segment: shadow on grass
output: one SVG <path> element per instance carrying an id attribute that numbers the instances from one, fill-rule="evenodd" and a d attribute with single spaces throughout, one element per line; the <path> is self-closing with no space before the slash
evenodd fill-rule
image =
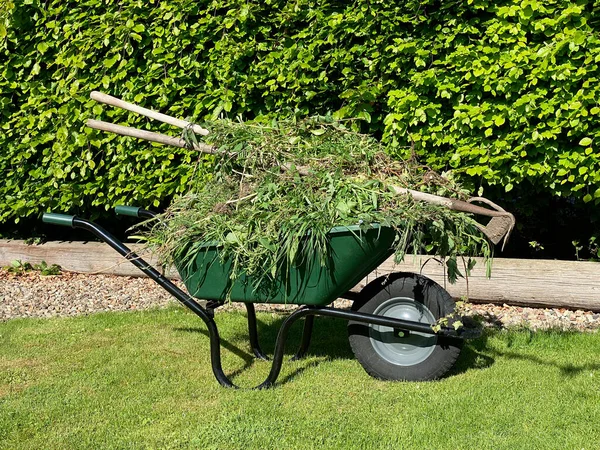
<path id="1" fill-rule="evenodd" d="M 545 366 L 557 368 L 563 377 L 568 378 L 573 378 L 585 371 L 600 370 L 600 363 L 587 363 L 578 365 L 571 363 L 561 363 L 553 360 L 547 359 L 528 353 L 509 350 L 504 351 L 496 349 L 489 349 L 488 353 L 495 356 L 509 359 L 526 361 Z M 581 332 L 568 330 L 555 329 L 539 330 L 535 331 L 528 328 L 516 328 L 513 330 L 509 331 L 506 337 L 506 343 L 509 348 L 513 346 L 515 341 L 515 334 L 510 333 L 521 333 L 527 335 L 526 342 L 533 343 L 537 338 L 552 337 L 559 337 L 562 339 L 568 339 L 573 336 L 581 334 Z M 499 331 L 494 332 L 499 334 Z M 494 333 L 493 330 L 490 334 Z"/>
<path id="2" fill-rule="evenodd" d="M 521 329 L 506 331 L 497 327 L 485 329 L 481 337 L 466 342 L 456 363 L 445 377 L 452 377 L 469 371 L 489 369 L 498 358 L 528 361 L 536 364 L 557 368 L 565 378 L 573 378 L 585 371 L 600 370 L 600 363 L 587 363 L 583 364 L 563 363 L 536 355 L 527 350 L 522 352 L 510 350 L 518 336 L 519 342 L 532 343 L 536 338 L 553 334 L 566 339 L 578 332 L 555 330 L 545 330 L 533 331 L 529 329 Z M 308 357 L 317 357 L 277 381 L 278 384 L 283 384 L 309 368 L 315 367 L 325 362 L 337 359 L 355 359 L 348 341 L 346 321 L 332 318 L 316 317 Z M 242 330 L 221 337 L 221 345 L 225 349 L 243 360 L 243 366 L 228 374 L 233 378 L 245 372 L 257 361 L 252 354 L 248 339 L 247 327 Z M 280 327 L 287 315 L 280 315 L 268 323 L 257 319 L 257 325 L 260 344 L 266 354 L 272 355 Z M 285 347 L 284 366 L 299 348 L 302 332 L 303 320 L 299 320 L 290 328 Z M 506 342 L 508 350 L 500 350 L 488 344 L 489 338 L 499 337 Z M 208 337 L 208 333 L 204 326 L 174 329 L 177 331 L 200 333 Z M 271 364 L 269 361 L 261 364 Z"/>
<path id="3" fill-rule="evenodd" d="M 277 384 L 284 384 L 304 371 L 325 362 L 337 359 L 354 359 L 354 355 L 349 344 L 347 330 L 347 321 L 319 316 L 315 321 L 309 350 L 306 356 L 318 358 L 296 369 L 291 373 L 277 380 Z M 457 362 L 447 376 L 457 375 L 473 369 L 485 369 L 491 366 L 495 360 L 486 350 L 488 334 L 486 333 L 482 337 L 468 343 L 464 346 Z M 234 378 L 249 369 L 256 361 L 263 362 L 254 358 L 249 343 L 247 329 L 242 332 L 237 332 L 224 336 L 220 336 L 222 347 L 242 359 L 243 366 L 233 371 L 228 373 L 228 377 Z M 257 327 L 260 345 L 265 354 L 272 355 L 279 330 L 287 315 L 280 315 L 272 322 L 266 323 L 257 318 Z M 290 328 L 285 346 L 285 354 L 284 365 L 288 362 L 300 346 L 302 332 L 303 320 L 299 320 Z M 199 333 L 209 337 L 207 329 L 203 326 L 199 327 L 174 328 L 177 331 Z M 242 347 L 236 343 L 245 342 Z M 271 365 L 270 361 L 263 363 Z"/>
<path id="4" fill-rule="evenodd" d="M 481 370 L 489 368 L 495 363 L 495 359 L 487 350 L 487 343 L 489 335 L 487 332 L 484 332 L 481 337 L 465 342 L 460 355 L 456 363 L 446 376 L 448 377 L 461 374 L 470 370 Z"/>
<path id="5" fill-rule="evenodd" d="M 571 363 L 563 364 L 557 362 L 544 359 L 534 355 L 523 354 L 515 352 L 510 352 L 494 351 L 494 354 L 510 359 L 514 359 L 532 362 L 536 364 L 553 367 L 557 368 L 560 371 L 561 375 L 567 378 L 571 378 L 575 377 L 584 371 L 589 371 L 600 370 L 600 364 L 586 363 L 587 364 L 576 365 Z"/>
<path id="6" fill-rule="evenodd" d="M 544 366 L 553 367 L 559 370 L 561 375 L 566 378 L 573 378 L 585 371 L 600 370 L 600 363 L 586 363 L 582 364 L 562 363 L 530 353 L 532 351 L 525 346 L 523 352 L 511 350 L 501 350 L 488 345 L 488 340 L 493 337 L 498 337 L 506 342 L 508 348 L 515 346 L 515 339 L 518 334 L 521 341 L 525 335 L 525 343 L 531 344 L 537 339 L 546 336 L 553 336 L 568 340 L 572 336 L 579 335 L 581 332 L 560 329 L 540 330 L 535 331 L 527 328 L 517 328 L 509 330 L 497 328 L 486 328 L 480 338 L 470 341 L 464 346 L 461 355 L 454 368 L 448 374 L 453 375 L 469 369 L 484 369 L 491 366 L 497 358 L 525 361 Z"/>
<path id="7" fill-rule="evenodd" d="M 320 358 L 317 360 L 313 360 L 296 369 L 291 373 L 277 380 L 277 384 L 284 384 L 304 371 L 317 366 L 322 362 L 334 359 L 353 359 L 353 354 L 347 339 L 346 322 L 327 318 L 316 318 L 309 350 L 307 356 Z M 229 378 L 234 378 L 249 369 L 256 361 L 263 363 L 252 355 L 247 330 L 240 332 L 226 336 L 220 335 L 221 347 L 242 359 L 243 366 L 231 372 L 226 371 Z M 260 345 L 265 354 L 272 356 L 278 332 L 283 322 L 287 316 L 281 316 L 269 324 L 257 319 L 257 328 Z M 290 327 L 285 345 L 285 356 L 283 366 L 290 360 L 299 348 L 302 334 L 303 320 L 299 320 Z M 208 331 L 203 327 L 195 327 L 175 328 L 176 331 L 199 333 L 209 337 Z M 243 349 L 232 342 L 246 341 Z M 270 365 L 271 361 L 264 362 Z"/>

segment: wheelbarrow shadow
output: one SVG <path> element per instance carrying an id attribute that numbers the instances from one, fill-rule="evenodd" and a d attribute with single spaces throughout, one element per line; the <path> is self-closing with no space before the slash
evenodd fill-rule
<path id="1" fill-rule="evenodd" d="M 478 338 L 467 341 L 464 344 L 459 357 L 456 363 L 444 378 L 450 377 L 474 370 L 483 370 L 489 368 L 495 363 L 495 359 L 489 354 L 487 342 L 491 334 L 489 330 L 483 330 L 482 335 Z"/>
<path id="2" fill-rule="evenodd" d="M 464 346 L 460 357 L 456 364 L 447 375 L 451 376 L 467 370 L 480 369 L 485 369 L 494 364 L 496 358 L 524 361 L 538 365 L 556 368 L 562 377 L 568 379 L 576 377 L 587 371 L 591 372 L 600 370 L 600 363 L 582 363 L 560 362 L 533 354 L 526 346 L 516 350 L 511 349 L 515 337 L 510 334 L 502 336 L 507 330 L 497 327 L 484 328 L 481 338 L 470 341 Z M 528 343 L 533 343 L 537 336 L 547 334 L 558 334 L 563 338 L 568 339 L 570 335 L 579 334 L 579 331 L 554 329 L 542 330 L 533 330 L 525 328 L 519 329 L 514 330 L 528 334 Z M 492 345 L 488 345 L 488 340 L 493 337 L 498 337 L 505 342 L 507 349 L 499 349 Z"/>
<path id="3" fill-rule="evenodd" d="M 305 363 L 300 367 L 278 379 L 276 384 L 284 384 L 308 369 L 315 367 L 321 363 L 335 359 L 353 359 L 353 354 L 348 341 L 345 321 L 326 318 L 318 318 L 315 322 L 309 349 L 307 353 Z M 220 336 L 221 344 L 223 349 L 232 353 L 243 361 L 243 366 L 228 373 L 228 377 L 233 378 L 248 370 L 257 362 L 262 362 L 254 357 L 249 343 L 247 329 Z M 287 314 L 278 314 L 276 319 L 267 323 L 257 318 L 257 329 L 261 347 L 265 354 L 269 355 L 273 354 L 278 333 L 283 321 L 287 318 Z M 303 320 L 290 327 L 285 345 L 285 355 L 284 364 L 292 358 L 300 346 L 301 341 Z M 205 327 L 175 327 L 175 331 L 195 333 L 199 333 L 209 338 L 209 333 Z M 270 365 L 271 361 L 263 362 Z"/>
<path id="4" fill-rule="evenodd" d="M 347 331 L 347 321 L 319 316 L 315 321 L 310 346 L 303 365 L 278 379 L 277 384 L 284 384 L 308 369 L 316 367 L 322 363 L 338 359 L 355 359 L 349 343 Z M 486 347 L 488 334 L 484 333 L 481 337 L 465 344 L 457 362 L 446 376 L 458 375 L 472 369 L 486 369 L 494 363 L 494 358 L 486 353 Z M 223 349 L 232 353 L 243 361 L 242 366 L 228 373 L 229 377 L 234 378 L 248 370 L 258 361 L 253 354 L 249 343 L 247 329 L 226 335 L 221 335 L 221 345 Z M 272 355 L 274 351 L 276 339 L 280 328 L 288 314 L 279 314 L 274 320 L 267 323 L 257 317 L 257 328 L 261 347 L 265 354 Z M 296 352 L 300 345 L 302 333 L 302 321 L 293 324 L 289 331 L 285 346 L 285 356 L 284 365 Z M 203 327 L 181 327 L 174 330 L 184 332 L 199 333 L 209 338 L 208 331 Z M 263 364 L 271 364 L 270 361 Z"/>

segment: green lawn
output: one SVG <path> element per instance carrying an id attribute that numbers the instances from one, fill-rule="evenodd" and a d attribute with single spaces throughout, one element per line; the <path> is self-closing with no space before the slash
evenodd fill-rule
<path id="1" fill-rule="evenodd" d="M 302 361 L 285 363 L 277 387 L 267 391 L 231 390 L 220 387 L 211 374 L 207 332 L 199 319 L 182 309 L 176 308 L 130 313 L 108 313 L 76 318 L 11 320 L 0 324 L 0 448 L 279 448 L 478 448 L 552 448 L 587 449 L 598 448 L 600 433 L 600 334 L 586 334 L 518 331 L 494 333 L 467 345 L 453 373 L 442 381 L 426 383 L 389 383 L 371 379 L 353 358 L 346 337 L 345 322 L 320 318 L 315 323 L 315 335 L 309 356 Z M 252 360 L 248 353 L 245 314 L 233 312 L 216 315 L 224 339 L 223 364 L 236 383 L 246 387 L 264 380 L 271 364 Z M 264 350 L 271 352 L 281 316 L 259 312 L 259 324 Z M 301 326 L 296 324 L 287 351 L 291 354 L 299 340 Z"/>

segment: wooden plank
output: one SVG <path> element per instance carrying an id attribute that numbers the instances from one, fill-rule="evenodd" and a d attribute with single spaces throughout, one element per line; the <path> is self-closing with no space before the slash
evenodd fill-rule
<path id="1" fill-rule="evenodd" d="M 493 263 L 492 275 L 490 279 L 486 278 L 484 263 L 479 259 L 468 281 L 469 301 L 524 306 L 559 307 L 600 311 L 600 264 L 593 262 L 561 261 L 553 260 L 531 260 L 496 258 Z M 142 276 L 142 272 L 119 255 L 106 244 L 94 242 L 51 242 L 41 245 L 27 245 L 20 241 L 12 241 L 0 240 L 0 266 L 8 265 L 12 260 L 20 260 L 24 262 L 39 263 L 43 260 L 50 264 L 58 264 L 65 270 L 87 273 L 107 273 L 131 276 Z M 445 287 L 456 299 L 467 295 L 467 283 L 463 278 L 453 285 L 445 282 L 443 266 L 426 256 L 407 256 L 406 261 L 395 265 L 391 257 L 357 286 L 356 291 L 377 277 L 393 272 L 400 271 L 422 273 Z M 142 251 L 140 244 L 127 244 L 133 251 Z M 150 255 L 143 255 L 144 259 L 156 266 L 156 260 Z M 174 278 L 178 276 L 172 270 L 168 275 Z"/>
<path id="2" fill-rule="evenodd" d="M 0 240 L 0 266 L 7 266 L 11 261 L 18 260 L 38 265 L 42 260 L 49 264 L 59 264 L 64 270 L 76 272 L 95 274 L 111 274 L 127 276 L 145 276 L 142 272 L 106 244 L 98 242 L 50 242 L 39 245 L 26 245 L 23 241 L 11 240 Z M 142 244 L 126 244 L 130 249 L 137 252 L 150 263 L 156 266 L 156 259 L 150 255 L 144 254 Z"/>
<path id="3" fill-rule="evenodd" d="M 497 258 L 493 260 L 491 279 L 485 276 L 485 266 L 482 259 L 477 258 L 477 263 L 468 280 L 460 279 L 454 284 L 448 283 L 445 277 L 444 266 L 427 256 L 407 256 L 404 262 L 395 265 L 392 258 L 382 264 L 374 274 L 369 275 L 368 280 L 372 280 L 375 275 L 379 276 L 398 271 L 421 273 L 445 287 L 453 297 L 458 298 L 468 295 L 469 301 L 476 303 L 485 303 L 508 304 L 520 306 L 560 307 L 600 311 L 600 264 L 595 262 L 550 260 L 536 260 Z"/>

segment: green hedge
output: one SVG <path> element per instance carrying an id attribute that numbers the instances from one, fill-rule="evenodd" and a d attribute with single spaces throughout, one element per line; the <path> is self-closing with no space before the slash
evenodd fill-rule
<path id="1" fill-rule="evenodd" d="M 508 190 L 524 182 L 535 190 L 587 201 L 600 198 L 600 169 L 598 161 L 600 77 L 599 2 L 534 1 L 470 1 L 466 2 L 406 1 L 358 1 L 351 4 L 333 1 L 166 1 L 126 0 L 48 1 L 26 0 L 4 3 L 0 26 L 0 182 L 0 223 L 52 210 L 93 215 L 93 211 L 119 203 L 157 204 L 186 189 L 196 155 L 189 151 L 151 145 L 87 130 L 82 124 L 90 117 L 146 128 L 156 127 L 145 120 L 89 101 L 89 91 L 96 89 L 178 116 L 206 120 L 221 115 L 249 117 L 333 112 L 337 118 L 360 118 L 363 131 L 374 133 L 394 146 L 399 155 L 414 154 L 438 171 L 452 168 L 474 187 L 501 184 Z"/>
<path id="2" fill-rule="evenodd" d="M 401 37 L 388 51 L 405 57 L 412 53 L 414 64 L 397 70 L 407 74 L 407 82 L 388 92 L 389 115 L 385 118 L 386 134 L 392 142 L 406 145 L 406 137 L 411 136 L 418 155 L 423 155 L 428 164 L 437 167 L 449 166 L 471 177 L 474 184 L 502 184 L 508 192 L 516 185 L 526 182 L 528 186 L 560 196 L 571 196 L 586 202 L 595 199 L 596 205 L 600 200 L 600 166 L 599 162 L 600 122 L 600 2 L 577 2 L 525 0 L 521 2 L 463 2 L 427 22 L 432 25 L 422 29 L 423 34 L 418 41 Z"/>

